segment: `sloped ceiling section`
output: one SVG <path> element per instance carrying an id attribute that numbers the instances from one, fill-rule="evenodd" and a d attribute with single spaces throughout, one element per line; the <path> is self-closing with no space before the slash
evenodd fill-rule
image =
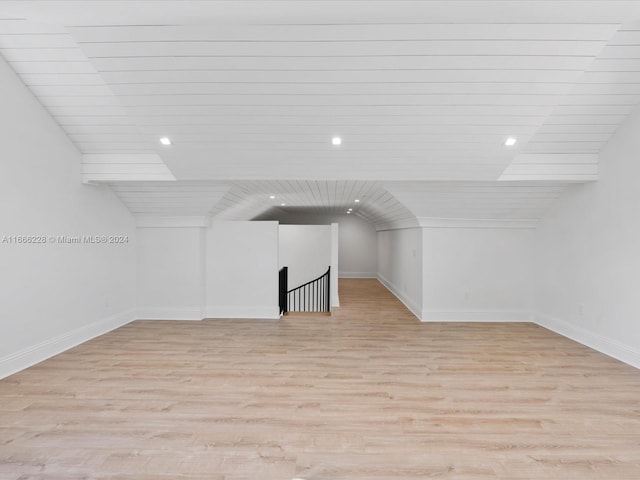
<path id="1" fill-rule="evenodd" d="M 386 184 L 385 188 L 399 201 L 406 206 L 417 219 L 419 224 L 425 219 L 486 220 L 497 220 L 506 223 L 520 221 L 535 223 L 566 188 L 566 184 L 555 182 L 495 182 L 397 182 Z"/>
<path id="2" fill-rule="evenodd" d="M 580 76 L 569 92 L 547 118 L 536 133 L 502 175 L 501 180 L 531 180 L 592 181 L 598 179 L 598 154 L 615 132 L 619 125 L 636 107 L 640 100 L 640 22 L 631 22 L 622 26 Z"/>
<path id="3" fill-rule="evenodd" d="M 211 181 L 184 181 L 180 182 L 170 181 L 115 181 L 110 183 L 111 187 L 118 196 L 134 215 L 141 216 L 161 215 L 166 216 L 190 216 L 207 217 L 212 214 L 214 208 L 229 191 L 230 187 L 223 183 Z"/>
<path id="4" fill-rule="evenodd" d="M 103 59 L 116 63 L 100 73 L 130 115 L 149 134 L 98 136 L 84 135 L 77 140 L 82 149 L 148 149 L 164 131 L 171 131 L 176 146 L 163 152 L 164 160 L 178 178 L 244 178 L 248 175 L 268 179 L 333 178 L 361 179 L 366 166 L 366 180 L 417 178 L 423 180 L 495 180 L 513 158 L 514 150 L 503 148 L 504 139 L 516 130 L 523 146 L 581 75 L 579 70 L 547 70 L 557 58 L 580 57 L 585 66 L 593 60 L 616 29 L 615 25 L 526 25 L 492 24 L 470 25 L 360 25 L 356 24 L 312 25 L 291 24 L 220 27 L 168 26 L 129 27 L 125 26 L 74 27 L 69 30 L 84 53 L 102 69 Z M 508 67 L 509 57 L 549 57 L 537 69 L 519 70 Z M 151 72 L 128 69 L 126 61 L 133 59 L 139 63 L 165 61 Z M 501 69 L 486 68 L 485 56 L 503 59 Z M 332 135 L 345 137 L 340 149 L 333 148 L 329 141 Z M 38 94 L 56 93 L 61 88 L 37 87 Z M 527 118 L 528 124 L 515 126 L 512 117 Z M 389 66 L 389 59 L 403 59 L 401 68 Z M 175 71 L 175 58 L 190 61 Z M 450 60 L 434 69 L 433 58 Z M 442 129 L 443 117 L 450 123 Z M 186 124 L 188 130 L 173 130 Z"/>
<path id="5" fill-rule="evenodd" d="M 176 181 L 175 177 L 157 154 L 126 154 L 103 153 L 99 154 L 83 154 L 81 168 L 83 183 L 137 181 Z"/>
<path id="6" fill-rule="evenodd" d="M 378 225 L 406 223 L 417 217 L 537 219 L 566 183 L 597 180 L 597 154 L 640 100 L 640 2 L 611 0 L 555 0 L 339 1 L 108 1 L 6 1 L 0 3 L 0 52 L 85 156 L 83 180 L 109 183 L 136 215 L 205 215 L 233 219 L 251 219 L 268 208 L 344 209 L 350 205 L 345 191 L 356 189 L 366 200 L 355 213 Z M 274 191 L 286 206 L 263 203 Z M 163 135 L 173 140 L 168 148 L 158 144 Z M 518 139 L 514 147 L 503 145 L 508 136 Z M 331 145 L 333 136 L 342 137 L 342 146 Z"/>
<path id="7" fill-rule="evenodd" d="M 216 207 L 213 214 L 216 218 L 238 220 L 257 217 L 263 213 L 274 208 L 285 210 L 292 209 L 298 210 L 303 209 L 310 213 L 337 213 L 344 214 L 348 212 L 361 217 L 374 224 L 380 224 L 391 221 L 401 222 L 413 219 L 413 214 L 377 182 L 324 180 L 326 181 L 242 181 L 234 182 L 230 191 Z"/>

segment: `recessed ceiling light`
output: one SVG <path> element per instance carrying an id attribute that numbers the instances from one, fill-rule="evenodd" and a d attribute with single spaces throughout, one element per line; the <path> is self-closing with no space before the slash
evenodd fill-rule
<path id="1" fill-rule="evenodd" d="M 348 214 L 349 214 L 353 213 L 350 211 L 345 212 Z"/>
<path id="2" fill-rule="evenodd" d="M 355 199 L 354 201 L 355 203 L 359 203 L 361 201 L 359 199 Z"/>
<path id="3" fill-rule="evenodd" d="M 275 195 L 270 195 L 269 199 L 270 198 L 271 199 L 275 199 Z"/>
<path id="4" fill-rule="evenodd" d="M 281 203 L 281 206 L 286 206 L 286 203 Z"/>
<path id="5" fill-rule="evenodd" d="M 513 137 L 508 137 L 505 142 L 505 146 L 512 146 L 516 144 L 517 143 L 517 139 Z"/>
<path id="6" fill-rule="evenodd" d="M 168 146 L 172 144 L 170 138 L 166 137 L 161 137 L 160 139 L 160 143 L 163 145 Z"/>
<path id="7" fill-rule="evenodd" d="M 333 137 L 331 141 L 332 141 L 332 145 L 336 146 L 341 145 L 342 141 L 341 137 L 340 137 L 334 136 L 336 137 Z"/>

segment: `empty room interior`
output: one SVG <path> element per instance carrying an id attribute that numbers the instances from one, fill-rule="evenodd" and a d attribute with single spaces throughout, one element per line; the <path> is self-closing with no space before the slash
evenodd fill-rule
<path id="1" fill-rule="evenodd" d="M 240 480 L 255 479 L 348 480 L 475 479 L 639 480 L 640 468 L 640 0 L 454 0 L 0 1 L 0 476 L 2 480 Z"/>

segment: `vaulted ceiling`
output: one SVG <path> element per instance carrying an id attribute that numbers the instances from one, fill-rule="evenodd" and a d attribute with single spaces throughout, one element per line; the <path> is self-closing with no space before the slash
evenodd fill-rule
<path id="1" fill-rule="evenodd" d="M 108 183 L 135 215 L 202 215 L 231 219 L 250 219 L 273 207 L 343 212 L 348 208 L 379 226 L 420 218 L 536 220 L 570 182 L 597 181 L 599 152 L 640 100 L 640 1 L 595 0 L 409 1 L 233 1 L 5 1 L 0 4 L 0 53 L 83 153 L 83 181 Z M 158 144 L 163 135 L 173 140 L 169 147 Z M 509 136 L 518 139 L 512 148 L 504 145 Z M 342 146 L 331 145 L 333 136 L 342 137 Z"/>

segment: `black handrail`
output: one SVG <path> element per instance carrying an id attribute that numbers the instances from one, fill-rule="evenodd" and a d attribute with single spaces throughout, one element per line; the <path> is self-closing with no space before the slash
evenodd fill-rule
<path id="1" fill-rule="evenodd" d="M 287 305 L 287 300 L 288 278 L 288 267 L 284 266 L 279 272 L 279 300 L 280 314 L 286 314 L 288 310 Z"/>
<path id="2" fill-rule="evenodd" d="M 308 312 L 331 312 L 331 284 L 330 277 L 331 267 L 329 266 L 327 272 L 313 280 L 291 290 L 287 291 L 287 303 L 286 307 L 287 311 Z"/>

